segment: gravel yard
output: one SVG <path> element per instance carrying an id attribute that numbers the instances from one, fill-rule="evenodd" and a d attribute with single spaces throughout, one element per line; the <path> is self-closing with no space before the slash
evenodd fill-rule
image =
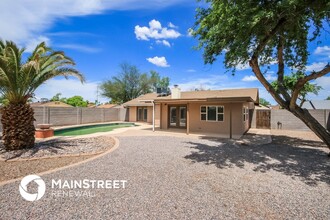
<path id="1" fill-rule="evenodd" d="M 307 142 L 301 141 L 304 147 L 290 146 L 284 137 L 276 139 L 273 143 L 256 145 L 243 143 L 234 143 L 221 139 L 207 138 L 201 139 L 185 137 L 155 136 L 143 137 L 132 137 L 119 136 L 120 144 L 118 149 L 109 154 L 86 163 L 50 174 L 42 176 L 47 188 L 45 196 L 36 202 L 27 202 L 20 197 L 18 190 L 19 182 L 8 184 L 0 187 L 0 210 L 2 219 L 141 219 L 329 219 L 330 213 L 330 160 L 326 155 L 328 151 L 324 148 L 319 148 L 320 142 L 316 141 Z M 99 180 L 127 180 L 126 189 L 88 189 L 94 195 L 81 197 L 73 196 L 65 196 L 59 197 L 52 194 L 51 179 L 74 180 L 86 179 Z"/>
<path id="2" fill-rule="evenodd" d="M 94 154 L 90 156 L 83 156 L 65 157 L 61 157 L 45 159 L 32 160 L 28 161 L 14 161 L 8 162 L 4 161 L 0 161 L 0 182 L 18 178 L 23 177 L 30 174 L 43 172 L 57 168 L 80 162 L 95 156 Z"/>
<path id="3" fill-rule="evenodd" d="M 98 154 L 110 149 L 114 146 L 114 142 L 113 138 L 106 136 L 98 136 L 100 137 L 86 138 L 59 138 L 46 141 L 40 141 L 39 139 L 34 148 L 25 150 L 5 152 L 1 147 L 0 154 L 1 158 L 0 163 L 0 182 L 26 176 L 29 174 L 42 172 L 65 166 L 79 162 L 95 156 L 95 154 Z M 51 157 L 45 159 L 41 157 Z M 78 156 L 71 156 L 73 155 L 80 155 Z"/>
<path id="4" fill-rule="evenodd" d="M 29 149 L 20 150 L 12 151 L 5 151 L 2 141 L 0 144 L 0 155 L 3 160 L 21 159 L 38 158 L 43 157 L 47 157 L 67 155 L 72 155 L 100 153 L 110 148 L 114 145 L 114 141 L 111 137 L 107 136 L 97 136 L 99 137 L 87 138 L 66 138 L 64 137 L 47 140 L 38 140 L 33 148 Z"/>

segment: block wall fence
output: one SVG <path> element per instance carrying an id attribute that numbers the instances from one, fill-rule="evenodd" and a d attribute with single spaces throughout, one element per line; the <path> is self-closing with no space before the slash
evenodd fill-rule
<path id="1" fill-rule="evenodd" d="M 35 126 L 38 124 L 52 124 L 53 126 L 74 125 L 84 124 L 91 123 L 96 123 L 116 121 L 125 121 L 127 117 L 126 118 L 126 113 L 127 109 L 123 108 L 112 108 L 108 109 L 96 108 L 87 108 L 79 107 L 75 108 L 57 107 L 33 107 L 34 111 L 34 116 L 36 120 L 35 122 Z M 2 131 L 2 125 L 0 122 L 0 131 Z"/>
<path id="2" fill-rule="evenodd" d="M 282 123 L 282 128 L 280 129 L 287 130 L 310 130 L 301 120 L 288 111 L 283 109 L 278 109 L 280 110 L 270 110 L 271 112 L 271 129 L 279 129 L 278 126 L 278 122 Z M 310 114 L 322 125 L 329 130 L 330 130 L 330 109 L 325 109 L 323 110 L 309 110 Z M 256 128 L 256 112 L 252 112 L 251 123 L 251 128 Z M 254 110 L 257 111 L 259 110 Z"/>

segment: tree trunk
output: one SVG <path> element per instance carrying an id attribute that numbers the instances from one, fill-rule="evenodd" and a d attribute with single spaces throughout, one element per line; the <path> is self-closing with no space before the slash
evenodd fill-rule
<path id="1" fill-rule="evenodd" d="M 258 79 L 266 89 L 272 96 L 280 106 L 286 109 L 292 113 L 309 127 L 327 146 L 330 150 L 330 132 L 319 123 L 308 111 L 308 110 L 300 108 L 296 104 L 294 105 L 289 105 L 288 100 L 283 100 L 281 96 L 276 92 L 272 86 L 265 78 L 259 67 L 258 59 L 257 55 L 254 55 L 249 62 L 250 66 L 251 66 L 253 71 Z M 290 106 L 295 106 L 291 109 Z M 291 99 L 292 101 L 292 97 L 290 97 Z M 330 158 L 330 154 L 329 152 L 329 156 Z"/>
<path id="2" fill-rule="evenodd" d="M 297 117 L 301 120 L 325 143 L 328 147 L 330 150 L 330 132 L 324 127 L 311 115 L 307 109 L 303 109 L 299 107 L 294 108 L 296 109 L 289 109 L 290 113 L 291 112 Z"/>
<path id="3" fill-rule="evenodd" d="M 32 108 L 31 108 L 29 104 L 10 104 L 2 108 L 1 111 L 2 113 L 1 122 L 3 126 L 3 133 L 2 138 L 4 141 L 4 145 L 6 150 L 17 150 L 27 148 L 33 148 L 35 141 L 34 112 Z"/>

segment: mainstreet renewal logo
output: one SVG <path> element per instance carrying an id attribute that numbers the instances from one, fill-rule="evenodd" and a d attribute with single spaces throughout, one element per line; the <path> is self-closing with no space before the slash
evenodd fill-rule
<path id="1" fill-rule="evenodd" d="M 45 195 L 46 188 L 45 183 L 39 176 L 35 175 L 28 175 L 22 179 L 20 184 L 19 186 L 19 190 L 21 195 L 25 200 L 30 201 L 36 201 L 43 197 L 44 193 Z M 38 188 L 37 193 L 29 193 L 27 189 L 28 184 L 33 181 L 38 185 Z"/>
<path id="2" fill-rule="evenodd" d="M 51 195 L 55 197 L 94 197 L 95 195 L 89 189 L 124 189 L 126 186 L 127 180 L 92 180 L 88 179 L 78 180 L 63 180 L 59 179 L 57 180 L 51 179 Z M 43 197 L 46 190 L 46 186 L 44 181 L 39 176 L 35 175 L 29 175 L 24 177 L 21 182 L 19 188 L 20 193 L 23 198 L 28 201 L 36 201 Z M 38 187 L 37 193 L 32 193 L 28 192 L 28 185 L 33 181 L 36 183 Z"/>

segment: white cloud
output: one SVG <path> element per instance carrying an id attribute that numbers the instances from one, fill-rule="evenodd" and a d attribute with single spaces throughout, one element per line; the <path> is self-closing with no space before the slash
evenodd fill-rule
<path id="1" fill-rule="evenodd" d="M 140 25 L 135 26 L 135 32 L 134 30 L 137 39 L 140 40 L 145 40 L 147 41 L 151 39 L 174 39 L 180 37 L 181 35 L 179 32 L 173 29 L 169 29 L 165 27 L 162 27 L 160 22 L 154 19 L 149 22 L 149 27 L 143 26 L 144 27 L 138 26 Z"/>
<path id="2" fill-rule="evenodd" d="M 317 47 L 314 52 L 314 54 L 318 55 L 322 55 L 329 56 L 330 58 L 330 47 L 328 46 L 325 46 L 321 47 Z"/>
<path id="3" fill-rule="evenodd" d="M 251 75 L 247 76 L 244 76 L 242 79 L 242 81 L 249 82 L 253 81 L 257 81 L 258 79 L 255 77 L 257 76 Z"/>
<path id="4" fill-rule="evenodd" d="M 26 43 L 26 50 L 24 51 L 28 52 L 32 52 L 36 47 L 36 46 L 42 42 L 45 42 L 47 46 L 50 46 L 51 42 L 50 39 L 44 36 L 40 36 L 34 39 L 29 39 Z"/>
<path id="5" fill-rule="evenodd" d="M 177 28 L 179 27 L 173 24 L 174 23 L 169 22 L 168 25 L 168 27 L 173 28 Z"/>
<path id="6" fill-rule="evenodd" d="M 36 90 L 35 94 L 36 98 L 52 98 L 55 94 L 60 93 L 62 94 L 61 97 L 67 97 L 65 98 L 71 97 L 77 95 L 81 96 L 85 99 L 90 101 L 93 102 L 97 99 L 97 89 L 99 82 L 87 82 L 83 84 L 78 80 L 69 78 L 68 80 L 59 78 L 59 79 L 55 78 L 57 79 L 51 79 L 47 81 Z M 100 96 L 100 90 L 99 92 L 99 101 L 104 102 L 110 101 L 109 100 Z"/>
<path id="7" fill-rule="evenodd" d="M 186 72 L 193 73 L 197 71 L 194 69 L 187 69 Z"/>
<path id="8" fill-rule="evenodd" d="M 273 74 L 266 74 L 265 76 L 266 80 L 270 81 L 274 81 L 277 80 L 277 77 L 272 75 Z"/>
<path id="9" fill-rule="evenodd" d="M 248 76 L 244 76 L 242 79 L 242 81 L 246 82 L 257 81 L 258 81 L 257 77 L 254 75 L 250 75 Z M 277 79 L 277 77 L 272 75 L 271 73 L 267 73 L 265 76 L 266 80 L 271 81 L 273 81 Z"/>
<path id="10" fill-rule="evenodd" d="M 50 0 L 41 2 L 36 0 L 27 1 L 21 0 L 11 1 L 13 0 L 2 0 L 0 4 L 0 36 L 6 40 L 12 40 L 20 44 L 26 45 L 28 39 L 35 39 L 44 31 L 51 27 L 52 24 L 58 19 L 71 16 L 80 16 L 100 13 L 103 9 L 101 2 L 96 0 L 92 1 L 87 1 L 71 0 L 63 1 Z"/>
<path id="11" fill-rule="evenodd" d="M 101 48 L 91 47 L 83 45 L 75 44 L 58 44 L 60 45 L 55 45 L 60 48 L 70 49 L 82 52 L 91 53 L 96 53 L 101 51 Z"/>
<path id="12" fill-rule="evenodd" d="M 315 62 L 311 64 L 306 66 L 306 71 L 319 71 L 323 69 L 327 64 L 326 62 Z"/>
<path id="13" fill-rule="evenodd" d="M 322 76 L 324 77 L 317 78 L 313 83 L 317 84 L 317 85 L 322 87 L 322 89 L 320 90 L 318 95 L 311 94 L 307 97 L 310 99 L 324 100 L 325 99 L 329 96 L 330 96 L 330 76 Z"/>
<path id="14" fill-rule="evenodd" d="M 171 44 L 166 40 L 157 40 L 156 43 L 158 44 L 162 44 L 168 47 L 171 47 Z"/>
<path id="15" fill-rule="evenodd" d="M 160 67 L 168 67 L 170 66 L 167 62 L 165 57 L 160 57 L 156 56 L 152 58 L 147 58 L 147 62 L 148 61 L 153 64 Z"/>
<path id="16" fill-rule="evenodd" d="M 100 14 L 108 10 L 127 10 L 150 9 L 157 9 L 183 3 L 188 4 L 193 4 L 188 0 L 156 0 L 152 1 L 142 0 L 113 0 L 109 1 L 95 0 L 46 0 L 48 1 L 32 0 L 27 1 L 25 0 L 0 0 L 0 35 L 3 40 L 12 40 L 21 45 L 26 46 L 29 39 L 36 39 L 50 29 L 53 24 L 60 19 L 71 17 L 91 15 L 96 14 Z"/>
<path id="17" fill-rule="evenodd" d="M 173 84 L 178 84 L 182 91 L 189 91 L 202 88 L 204 89 L 219 90 L 225 89 L 240 88 L 245 88 L 244 83 L 235 80 L 227 75 L 223 74 L 219 74 L 215 75 L 208 75 L 202 78 L 199 78 L 191 79 L 191 77 L 187 80 L 176 82 Z"/>

